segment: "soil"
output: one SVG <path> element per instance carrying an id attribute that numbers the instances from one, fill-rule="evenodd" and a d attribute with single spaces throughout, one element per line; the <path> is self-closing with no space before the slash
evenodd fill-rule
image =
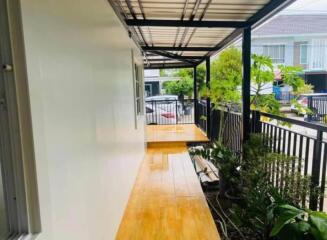
<path id="1" fill-rule="evenodd" d="M 236 229 L 231 225 L 225 217 L 224 220 L 225 220 L 227 227 L 227 233 L 228 237 L 224 236 L 223 231 L 219 222 L 221 221 L 221 216 L 220 218 L 215 210 L 216 209 L 219 213 L 220 211 L 220 207 L 216 200 L 216 197 L 218 193 L 218 190 L 212 190 L 208 191 L 204 190 L 208 203 L 217 228 L 219 233 L 220 233 L 221 239 L 226 240 L 238 240 L 242 239 L 249 240 L 262 240 L 260 236 L 255 236 L 255 234 L 251 233 L 246 229 L 241 229 L 242 233 L 244 236 L 243 238 Z M 230 208 L 232 204 L 228 199 L 219 197 L 219 202 L 225 213 L 228 212 L 228 208 Z M 221 213 L 220 216 L 222 215 Z"/>

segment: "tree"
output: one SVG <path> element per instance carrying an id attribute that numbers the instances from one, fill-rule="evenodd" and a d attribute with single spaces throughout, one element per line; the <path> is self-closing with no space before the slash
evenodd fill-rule
<path id="1" fill-rule="evenodd" d="M 182 78 L 178 81 L 169 81 L 165 83 L 164 87 L 167 93 L 171 94 L 176 95 L 178 96 L 180 100 L 183 100 L 185 95 L 189 97 L 191 97 L 191 96 L 193 92 L 193 79 L 188 76 L 186 76 Z"/>
<path id="2" fill-rule="evenodd" d="M 201 65 L 197 66 L 197 85 L 199 89 L 205 84 L 206 72 L 205 65 L 203 64 L 199 64 Z M 193 68 L 185 68 L 181 69 L 174 74 L 177 77 L 183 78 L 188 77 L 193 79 Z"/>
<path id="3" fill-rule="evenodd" d="M 215 108 L 218 108 L 227 104 L 236 104 L 240 103 L 241 97 L 240 87 L 242 82 L 242 56 L 241 51 L 233 47 L 231 47 L 223 51 L 217 59 L 211 63 L 211 77 L 212 79 L 209 88 L 205 88 L 201 91 L 201 95 L 209 97 Z M 251 97 L 251 109 L 267 112 L 278 115 L 282 115 L 280 108 L 280 104 L 275 97 L 274 94 L 262 94 L 262 92 L 267 85 L 268 84 L 273 84 L 275 77 L 273 64 L 271 58 L 267 56 L 253 54 L 251 57 L 252 59 L 251 74 L 251 87 L 252 93 L 254 92 Z M 294 96 L 302 93 L 312 91 L 312 86 L 305 84 L 304 80 L 298 75 L 302 71 L 302 67 L 286 66 L 280 65 L 278 67 L 281 72 L 284 83 L 292 87 Z"/>
<path id="4" fill-rule="evenodd" d="M 228 81 L 232 81 L 235 86 L 241 85 L 242 79 L 242 56 L 241 51 L 234 47 L 230 47 L 222 52 L 219 56 L 219 58 L 215 59 L 211 64 L 211 77 L 212 81 L 222 81 L 226 80 Z"/>
<path id="5" fill-rule="evenodd" d="M 241 53 L 237 48 L 232 47 L 225 50 L 220 54 L 218 58 L 214 60 L 211 64 L 211 80 L 209 88 L 204 88 L 200 91 L 200 95 L 204 97 L 210 97 L 212 104 L 213 102 L 214 107 L 218 108 L 226 104 L 240 103 L 241 98 L 241 94 L 238 88 L 242 81 L 242 68 Z"/>

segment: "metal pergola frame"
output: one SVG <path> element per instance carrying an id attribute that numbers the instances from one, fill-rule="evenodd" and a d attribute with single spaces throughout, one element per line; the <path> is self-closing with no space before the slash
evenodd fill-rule
<path id="1" fill-rule="evenodd" d="M 243 36 L 242 45 L 243 73 L 242 93 L 243 107 L 243 139 L 247 140 L 250 129 L 250 87 L 251 53 L 251 31 L 269 18 L 296 0 L 254 0 L 247 3 L 236 3 L 230 0 L 219 4 L 223 6 L 232 5 L 244 5 L 254 7 L 262 6 L 255 10 L 250 10 L 254 13 L 242 20 L 237 19 L 237 14 L 232 16 L 236 19 L 205 19 L 209 11 L 214 11 L 217 16 L 225 13 L 211 8 L 212 0 L 196 0 L 192 4 L 187 0 L 183 2 L 176 0 L 176 3 L 162 1 L 162 2 L 139 0 L 108 0 L 133 39 L 143 53 L 145 58 L 145 69 L 194 68 L 194 97 L 197 102 L 196 67 L 203 62 L 206 61 L 206 84 L 208 85 L 210 81 L 210 57 L 228 46 Z M 153 18 L 147 18 L 149 12 L 146 7 L 150 4 L 175 4 L 184 5 L 181 9 L 181 15 L 172 20 L 170 15 L 164 11 L 159 17 Z M 222 31 L 222 39 L 217 35 L 217 42 L 213 45 L 211 37 L 205 37 L 211 34 L 204 34 L 203 44 L 189 46 L 198 29 L 210 29 Z M 176 34 L 174 37 L 170 36 L 169 39 L 174 38 L 173 44 L 156 44 L 156 36 L 161 39 L 165 37 L 161 29 L 165 29 L 169 34 L 171 29 L 176 29 Z M 210 136 L 210 101 L 208 98 L 207 105 L 207 122 L 208 136 Z M 240 15 L 249 14 L 239 9 Z M 149 57 L 151 56 L 161 56 L 155 59 Z M 157 13 L 160 7 L 155 7 Z M 226 9 L 227 15 L 230 9 Z M 197 112 L 195 103 L 195 114 Z"/>

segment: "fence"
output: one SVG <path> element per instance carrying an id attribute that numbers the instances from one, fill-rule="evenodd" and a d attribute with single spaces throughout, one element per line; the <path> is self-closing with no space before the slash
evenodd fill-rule
<path id="1" fill-rule="evenodd" d="M 207 132 L 207 105 L 205 100 L 198 100 L 197 102 L 196 100 L 197 107 L 197 111 L 196 115 L 198 126 L 205 132 Z"/>
<path id="2" fill-rule="evenodd" d="M 300 192 L 300 182 L 296 179 L 296 175 L 306 177 L 310 177 L 310 193 L 308 197 L 305 193 L 302 193 L 301 199 L 303 207 L 308 207 L 313 210 L 318 209 L 322 211 L 324 208 L 325 196 L 324 198 L 326 179 L 326 171 L 327 143 L 326 139 L 327 127 L 321 125 L 273 115 L 265 113 L 252 112 L 252 131 L 259 133 L 263 133 L 265 142 L 273 152 L 280 153 L 286 156 L 292 157 L 290 162 L 283 163 L 279 161 L 273 162 L 269 168 L 271 182 L 281 191 L 291 188 L 296 192 Z M 290 179 L 285 176 L 294 176 Z M 269 121 L 263 121 L 265 117 Z M 288 125 L 291 127 L 284 126 Z"/>
<path id="3" fill-rule="evenodd" d="M 283 105 L 290 105 L 292 101 L 295 97 L 291 92 L 287 91 L 282 91 L 277 94 L 275 94 L 275 98 Z"/>
<path id="4" fill-rule="evenodd" d="M 174 99 L 170 99 L 168 100 L 155 100 L 145 101 L 146 117 L 146 123 L 150 125 L 151 124 L 163 125 L 178 124 L 189 124 L 194 123 L 194 99 L 188 99 L 181 101 Z"/>
<path id="5" fill-rule="evenodd" d="M 310 122 L 314 122 L 327 123 L 327 95 L 316 95 L 314 96 L 308 96 L 308 108 L 310 109 L 310 113 L 308 115 L 308 121 Z"/>
<path id="6" fill-rule="evenodd" d="M 308 207 L 313 210 L 318 209 L 324 211 L 324 204 L 327 200 L 324 195 L 326 190 L 327 150 L 327 126 L 302 121 L 259 112 L 253 111 L 251 115 L 251 132 L 256 133 L 262 133 L 264 143 L 270 148 L 272 152 L 279 153 L 284 159 L 288 158 L 290 161 L 280 161 L 277 158 L 267 169 L 271 181 L 281 192 L 291 188 L 296 194 L 301 192 L 301 196 L 298 196 L 303 207 Z M 211 134 L 212 140 L 220 136 L 223 142 L 235 152 L 242 153 L 242 141 L 241 137 L 242 123 L 242 118 L 240 113 L 214 110 L 212 114 L 212 130 Z M 310 192 L 307 194 L 299 189 L 303 187 L 299 176 L 308 177 Z M 219 133 L 220 127 L 224 125 L 223 130 Z"/>
<path id="7" fill-rule="evenodd" d="M 242 131 L 242 117 L 241 113 L 232 112 L 227 110 L 212 110 L 211 115 L 211 134 L 210 139 L 215 140 L 219 138 L 223 143 L 236 153 L 240 154 L 242 150 L 242 139 L 241 135 Z"/>

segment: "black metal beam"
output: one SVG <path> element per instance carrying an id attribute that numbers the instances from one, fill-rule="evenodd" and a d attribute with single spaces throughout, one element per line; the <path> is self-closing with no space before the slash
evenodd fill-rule
<path id="1" fill-rule="evenodd" d="M 243 129 L 242 127 L 243 133 L 243 141 L 245 141 L 249 139 L 250 129 L 250 96 L 251 74 L 251 27 L 244 28 L 243 31 L 242 54 L 243 64 L 243 71 L 242 92 L 242 101 L 243 99 L 242 108 L 242 117 Z"/>
<path id="2" fill-rule="evenodd" d="M 205 51 L 203 52 L 210 51 L 216 51 L 220 49 L 213 47 L 177 47 L 163 46 L 159 47 L 153 46 L 145 46 L 141 48 L 145 51 L 180 51 Z"/>
<path id="3" fill-rule="evenodd" d="M 216 45 L 214 48 L 218 49 L 216 50 L 218 51 L 222 49 L 230 44 L 234 41 L 235 41 L 240 37 L 241 37 L 243 30 L 244 29 L 240 28 L 235 30 L 229 35 Z M 212 52 L 208 54 L 207 55 L 207 56 L 211 56 L 215 54 L 217 52 Z"/>
<path id="4" fill-rule="evenodd" d="M 207 131 L 207 136 L 210 140 L 211 138 L 211 102 L 209 96 L 206 101 L 206 106 L 207 110 L 206 113 Z M 210 57 L 207 57 L 206 60 L 206 85 L 209 89 L 210 85 Z"/>
<path id="5" fill-rule="evenodd" d="M 174 59 L 170 58 L 166 58 L 158 59 L 160 58 L 154 59 L 148 58 L 147 61 L 151 63 L 152 62 L 168 61 L 176 61 L 180 62 L 181 60 Z"/>
<path id="6" fill-rule="evenodd" d="M 247 26 L 247 23 L 243 21 L 205 21 L 175 20 L 170 20 L 144 19 L 126 19 L 125 21 L 128 26 L 147 26 L 168 27 L 187 27 L 208 28 L 242 28 Z"/>
<path id="7" fill-rule="evenodd" d="M 244 23 L 244 27 L 248 27 L 249 26 L 254 27 L 258 24 L 266 20 L 292 3 L 297 0 L 272 0 L 245 22 Z M 219 51 L 227 46 L 234 41 L 238 40 L 242 35 L 243 31 L 242 27 L 241 28 L 236 29 L 228 36 L 222 41 L 216 45 L 217 51 Z M 217 52 L 212 52 L 208 54 L 208 56 L 212 56 Z"/>
<path id="8" fill-rule="evenodd" d="M 246 21 L 247 24 L 245 25 L 252 25 L 265 20 L 278 12 L 282 10 L 289 5 L 295 1 L 297 0 L 271 0 L 261 9 Z"/>
<path id="9" fill-rule="evenodd" d="M 192 68 L 195 66 L 191 65 L 179 65 L 181 64 L 177 65 L 171 64 L 172 65 L 166 64 L 150 64 L 149 66 L 145 65 L 144 64 L 144 69 L 171 69 L 188 68 Z"/>
<path id="10" fill-rule="evenodd" d="M 181 60 L 189 61 L 190 60 L 199 60 L 203 59 L 203 56 L 182 56 L 166 52 L 158 51 L 150 51 L 150 52 L 155 54 L 158 55 L 174 59 Z M 192 63 L 194 63 L 193 61 Z"/>

